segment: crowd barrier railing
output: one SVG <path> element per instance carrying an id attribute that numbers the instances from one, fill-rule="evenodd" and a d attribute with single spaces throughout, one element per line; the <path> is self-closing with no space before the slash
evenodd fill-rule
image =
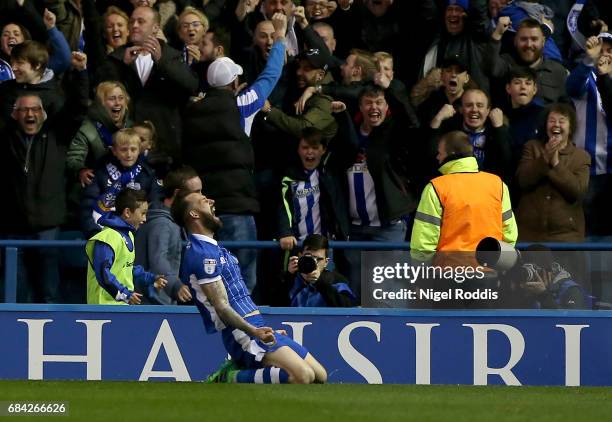
<path id="1" fill-rule="evenodd" d="M 59 240 L 51 241 L 29 240 L 0 240 L 0 247 L 5 250 L 4 274 L 5 288 L 4 295 L 5 303 L 16 303 L 17 291 L 18 251 L 23 248 L 84 248 L 86 242 L 82 240 Z M 410 242 L 378 242 L 356 241 L 330 241 L 330 249 L 348 249 L 377 250 L 410 250 Z M 543 243 L 554 251 L 612 251 L 612 243 Z M 239 249 L 274 249 L 280 247 L 278 241 L 227 241 L 220 244 L 226 248 Z M 526 248 L 530 243 L 519 243 L 516 247 L 520 250 Z"/>

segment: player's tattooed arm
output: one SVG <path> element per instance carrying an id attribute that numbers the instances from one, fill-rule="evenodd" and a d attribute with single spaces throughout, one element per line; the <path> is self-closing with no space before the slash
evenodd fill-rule
<path id="1" fill-rule="evenodd" d="M 266 327 L 261 327 L 257 328 L 249 323 L 236 312 L 229 304 L 226 290 L 222 281 L 216 281 L 216 282 L 200 285 L 201 289 L 213 306 L 219 316 L 225 324 L 243 331 L 249 335 L 256 337 L 265 342 L 275 342 L 273 329 Z"/>

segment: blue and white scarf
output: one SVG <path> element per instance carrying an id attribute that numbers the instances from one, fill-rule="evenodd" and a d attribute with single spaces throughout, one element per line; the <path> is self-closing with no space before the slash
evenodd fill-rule
<path id="1" fill-rule="evenodd" d="M 110 186 L 98 197 L 94 211 L 94 218 L 97 223 L 97 218 L 102 215 L 113 210 L 114 208 L 116 197 L 123 189 L 128 188 L 140 189 L 140 185 L 135 182 L 136 177 L 140 174 L 143 168 L 141 164 L 136 164 L 122 173 L 113 163 L 109 163 L 105 166 L 109 176 Z M 98 215 L 96 219 L 96 214 Z"/>

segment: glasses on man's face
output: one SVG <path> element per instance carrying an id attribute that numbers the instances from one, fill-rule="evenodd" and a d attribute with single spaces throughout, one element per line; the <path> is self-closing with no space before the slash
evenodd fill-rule
<path id="1" fill-rule="evenodd" d="M 190 29 L 188 28 L 192 27 L 195 29 L 201 28 L 202 24 L 200 21 L 194 21 L 192 22 L 185 22 L 181 24 L 181 28 L 186 29 Z"/>
<path id="2" fill-rule="evenodd" d="M 42 111 L 42 107 L 40 106 L 35 106 L 33 107 L 20 107 L 16 108 L 16 111 L 22 113 L 26 113 L 29 111 L 33 112 L 34 113 L 38 113 Z"/>

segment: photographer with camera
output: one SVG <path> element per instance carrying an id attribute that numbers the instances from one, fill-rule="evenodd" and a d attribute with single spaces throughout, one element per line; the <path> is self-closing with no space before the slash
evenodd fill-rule
<path id="1" fill-rule="evenodd" d="M 551 309 L 591 309 L 592 298 L 580 284 L 574 280 L 571 274 L 555 261 L 550 249 L 543 245 L 534 244 L 524 251 L 518 264 L 507 272 L 502 283 L 502 296 L 506 308 Z"/>
<path id="2" fill-rule="evenodd" d="M 288 300 L 291 307 L 351 307 L 356 306 L 357 300 L 350 288 L 346 279 L 339 273 L 325 269 L 329 261 L 328 254 L 328 239 L 324 236 L 317 234 L 313 234 L 306 237 L 303 242 L 302 250 L 299 255 L 290 257 L 288 269 L 283 275 L 283 280 L 288 292 Z"/>

